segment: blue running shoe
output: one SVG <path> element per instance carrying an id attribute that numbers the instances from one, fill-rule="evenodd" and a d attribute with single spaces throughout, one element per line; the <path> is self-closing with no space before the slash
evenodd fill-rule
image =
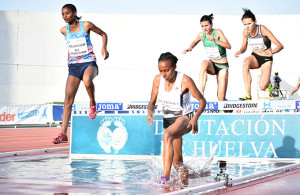
<path id="1" fill-rule="evenodd" d="M 161 176 L 161 180 L 160 178 L 159 184 L 164 184 L 162 185 L 167 184 L 167 182 L 169 179 L 163 176 Z"/>

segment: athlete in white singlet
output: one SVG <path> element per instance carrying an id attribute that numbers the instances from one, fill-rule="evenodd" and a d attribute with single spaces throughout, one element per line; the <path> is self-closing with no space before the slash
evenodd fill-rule
<path id="1" fill-rule="evenodd" d="M 176 71 L 176 64 L 178 59 L 171 53 L 162 53 L 158 61 L 158 66 L 160 73 L 154 78 L 150 101 L 148 105 L 148 112 L 147 121 L 150 126 L 152 125 L 153 117 L 155 117 L 153 113 L 155 108 L 156 100 L 162 105 L 163 115 L 163 126 L 164 130 L 163 139 L 163 163 L 164 171 L 159 183 L 164 184 L 169 180 L 172 163 L 176 170 L 183 166 L 182 147 L 182 136 L 188 133 L 192 130 L 193 133 L 197 133 L 198 129 L 197 125 L 197 121 L 206 106 L 206 101 L 205 99 L 197 88 L 194 82 L 191 78 L 184 74 Z M 191 95 L 199 101 L 200 105 L 196 113 L 193 112 L 190 103 L 190 99 Z M 185 170 L 183 173 L 187 173 Z"/>

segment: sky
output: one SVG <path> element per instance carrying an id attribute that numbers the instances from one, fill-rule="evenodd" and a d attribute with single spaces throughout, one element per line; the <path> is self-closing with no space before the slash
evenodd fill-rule
<path id="1" fill-rule="evenodd" d="M 242 8 L 249 8 L 255 15 L 286 14 L 300 14 L 300 0 L 224 0 L 210 0 L 212 1 L 204 0 L 67 0 L 0 0 L 0 10 L 19 11 L 28 11 L 51 12 L 60 12 L 63 5 L 67 3 L 73 3 L 77 8 L 78 13 L 82 12 L 89 13 L 121 14 L 195 14 L 197 15 L 215 13 L 213 14 L 235 15 L 239 15 L 243 14 Z"/>

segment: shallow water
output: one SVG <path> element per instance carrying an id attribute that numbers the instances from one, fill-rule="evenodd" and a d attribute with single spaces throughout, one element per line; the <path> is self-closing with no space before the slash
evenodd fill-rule
<path id="1" fill-rule="evenodd" d="M 212 164 L 209 159 L 197 157 L 186 160 L 184 164 L 188 169 L 189 173 L 188 178 L 182 176 L 172 167 L 171 178 L 167 185 L 163 188 L 157 184 L 163 170 L 161 157 L 153 157 L 149 160 L 113 160 L 85 159 L 81 160 L 77 159 L 71 159 L 68 157 L 54 157 L 40 160 L 23 160 L 4 162 L 0 162 L 0 183 L 1 191 L 5 193 L 37 194 L 44 193 L 66 193 L 71 194 L 76 193 L 103 194 L 156 194 L 164 192 L 177 190 L 189 187 L 193 187 L 215 182 L 215 178 L 219 170 L 216 164 Z M 279 166 L 273 163 L 243 163 L 229 163 L 226 171 L 231 179 L 237 177 L 273 169 Z M 282 163 L 280 166 L 287 165 Z"/>

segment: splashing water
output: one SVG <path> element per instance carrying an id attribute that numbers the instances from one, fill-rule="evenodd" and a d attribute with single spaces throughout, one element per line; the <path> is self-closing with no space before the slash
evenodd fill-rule
<path id="1" fill-rule="evenodd" d="M 169 191 L 173 191 L 181 189 L 184 187 L 197 185 L 202 184 L 210 183 L 212 180 L 210 176 L 212 171 L 212 163 L 215 156 L 216 151 L 219 144 L 217 144 L 211 149 L 209 158 L 201 157 L 192 157 L 185 161 L 183 165 L 178 168 L 177 170 L 172 166 L 170 179 L 167 183 Z M 150 182 L 153 184 L 157 184 L 160 178 L 163 174 L 163 162 L 161 156 L 153 156 L 147 164 L 149 168 L 147 172 L 150 177 Z"/>
<path id="2" fill-rule="evenodd" d="M 208 158 L 195 157 L 190 160 L 187 162 L 186 163 L 193 174 L 188 175 L 191 177 L 193 177 L 192 176 L 197 178 L 198 177 L 202 177 L 209 176 L 211 173 L 212 163 L 215 156 L 216 151 L 224 135 L 225 134 L 223 134 L 216 145 L 211 149 L 210 153 L 210 157 Z"/>
<path id="3" fill-rule="evenodd" d="M 223 137 L 223 134 L 220 139 L 216 145 L 211 149 L 209 158 L 199 157 L 193 157 L 185 161 L 183 165 L 176 170 L 172 165 L 170 180 L 166 183 L 170 186 L 170 191 L 178 190 L 183 187 L 186 187 L 193 183 L 199 183 L 199 178 L 201 178 L 201 184 L 209 183 L 211 182 L 212 164 L 215 154 L 220 142 Z M 151 160 L 150 160 L 148 164 L 149 168 L 148 173 L 150 176 L 152 183 L 157 184 L 159 180 L 163 173 L 163 164 L 161 156 L 153 156 Z"/>

